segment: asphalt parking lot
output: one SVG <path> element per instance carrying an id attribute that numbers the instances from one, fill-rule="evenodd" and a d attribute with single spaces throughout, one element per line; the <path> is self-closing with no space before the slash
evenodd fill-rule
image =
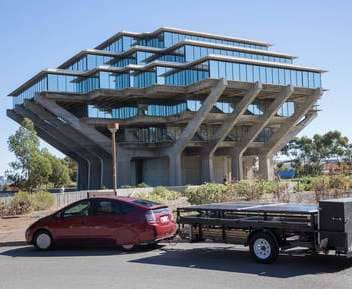
<path id="1" fill-rule="evenodd" d="M 244 288 L 248 289 L 257 288 L 264 289 L 271 288 L 315 288 L 352 288 L 352 262 L 341 257 L 331 256 L 280 256 L 277 263 L 270 265 L 266 265 L 254 263 L 245 248 L 218 244 L 196 244 L 180 243 L 178 244 L 166 244 L 154 250 L 138 250 L 126 253 L 116 249 L 64 249 L 42 252 L 36 250 L 30 246 L 0 248 L 0 288 L 8 289 L 19 288 L 47 288 L 86 288 L 90 289 L 121 288 L 148 288 L 152 289 L 185 288 L 189 289 L 194 288 Z"/>

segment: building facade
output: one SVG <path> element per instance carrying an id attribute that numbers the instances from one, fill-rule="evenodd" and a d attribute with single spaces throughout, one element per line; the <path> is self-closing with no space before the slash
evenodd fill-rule
<path id="1" fill-rule="evenodd" d="M 77 161 L 79 169 L 78 176 L 78 189 L 110 188 L 112 184 L 111 134 L 107 126 L 113 122 L 118 122 L 120 127 L 117 137 L 118 156 L 117 165 L 118 185 L 133 185 L 144 182 L 150 185 L 172 185 L 199 184 L 205 182 L 221 182 L 225 179 L 238 180 L 253 177 L 270 179 L 274 177 L 272 157 L 278 151 L 317 115 L 316 103 L 323 93 L 321 81 L 323 70 L 294 64 L 295 57 L 287 54 L 270 51 L 270 43 L 171 28 L 159 28 L 153 32 L 145 33 L 119 32 L 93 49 L 83 50 L 56 68 L 43 70 L 11 93 L 14 107 L 6 112 L 8 116 L 20 124 L 25 117 L 32 120 L 41 138 L 65 154 Z M 254 174 L 253 163 L 259 164 L 259 170 Z"/>

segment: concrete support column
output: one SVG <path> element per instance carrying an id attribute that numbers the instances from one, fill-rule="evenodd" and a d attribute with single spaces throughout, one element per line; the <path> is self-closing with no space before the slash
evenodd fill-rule
<path id="1" fill-rule="evenodd" d="M 275 177 L 274 172 L 274 167 L 273 162 L 272 155 L 268 154 L 260 154 L 258 155 L 259 159 L 259 174 L 260 178 L 270 180 L 274 180 Z"/>
<path id="2" fill-rule="evenodd" d="M 214 182 L 214 173 L 213 158 L 214 158 L 213 154 L 212 154 L 208 152 L 205 152 L 201 153 L 201 179 L 202 183 L 209 182 Z"/>
<path id="3" fill-rule="evenodd" d="M 220 79 L 215 87 L 212 88 L 209 94 L 203 103 L 201 107 L 196 113 L 183 130 L 181 134 L 177 139 L 173 146 L 165 150 L 164 154 L 169 158 L 169 183 L 171 186 L 176 185 L 182 185 L 181 157 L 183 151 L 187 145 L 191 140 L 199 128 L 200 126 L 225 90 L 227 86 L 227 81 L 224 79 Z"/>
<path id="4" fill-rule="evenodd" d="M 101 189 L 101 163 L 99 159 L 94 159 L 90 161 L 90 189 Z"/>
<path id="5" fill-rule="evenodd" d="M 169 160 L 169 182 L 170 186 L 181 186 L 182 184 L 182 166 L 181 153 L 176 153 L 172 155 L 171 154 L 168 156 Z"/>
<path id="6" fill-rule="evenodd" d="M 118 186 L 130 185 L 132 183 L 131 176 L 131 158 L 129 157 L 125 157 L 118 160 L 118 165 L 117 180 Z"/>
<path id="7" fill-rule="evenodd" d="M 112 187 L 112 160 L 110 159 L 103 159 L 103 186 L 108 189 L 111 189 Z"/>
<path id="8" fill-rule="evenodd" d="M 244 179 L 253 179 L 254 177 L 254 171 L 253 169 L 255 165 L 256 157 L 257 156 L 244 156 L 243 159 L 243 175 Z"/>
<path id="9" fill-rule="evenodd" d="M 234 181 L 239 181 L 243 179 L 243 156 L 237 150 L 233 150 L 231 158 L 231 171 L 232 177 Z"/>
<path id="10" fill-rule="evenodd" d="M 88 169 L 89 171 L 88 163 L 85 161 L 79 161 L 81 162 L 77 162 L 78 167 L 77 180 L 77 189 L 80 190 L 84 190 L 88 189 Z"/>

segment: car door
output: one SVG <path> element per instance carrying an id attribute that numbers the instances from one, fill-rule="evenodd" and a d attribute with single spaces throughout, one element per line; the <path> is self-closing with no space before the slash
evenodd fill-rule
<path id="1" fill-rule="evenodd" d="M 52 230 L 55 237 L 55 242 L 59 244 L 66 245 L 81 245 L 85 244 L 89 235 L 88 220 L 91 213 L 91 204 L 90 200 L 83 200 L 73 204 L 59 212 L 58 214 Z"/>
<path id="2" fill-rule="evenodd" d="M 94 202 L 91 220 L 89 223 L 90 228 L 90 232 L 95 236 L 96 242 L 103 244 L 107 243 L 112 244 L 126 244 L 135 238 L 135 233 L 132 224 L 134 217 L 131 218 L 131 213 L 134 208 L 133 206 L 127 206 L 116 200 L 102 199 L 95 199 Z"/>

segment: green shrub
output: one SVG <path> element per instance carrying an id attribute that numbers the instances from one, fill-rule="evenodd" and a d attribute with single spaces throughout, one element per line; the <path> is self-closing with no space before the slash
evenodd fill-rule
<path id="1" fill-rule="evenodd" d="M 236 196 L 236 194 L 232 186 L 228 185 L 210 183 L 206 183 L 199 186 L 192 187 L 188 187 L 185 192 L 185 196 L 189 199 L 187 200 L 192 204 L 202 204 L 209 203 L 224 202 L 234 200 Z"/>
<path id="2" fill-rule="evenodd" d="M 31 210 L 32 201 L 31 203 L 31 197 L 28 192 L 24 192 L 22 191 L 15 194 L 15 195 L 7 206 L 6 213 L 9 215 L 19 215 L 29 213 Z"/>
<path id="3" fill-rule="evenodd" d="M 239 197 L 247 201 L 260 199 L 265 192 L 264 190 L 265 188 L 265 184 L 261 181 L 256 182 L 244 180 L 242 180 L 234 185 L 235 190 Z"/>
<path id="4" fill-rule="evenodd" d="M 54 204 L 54 198 L 52 194 L 46 191 L 40 191 L 31 195 L 32 206 L 34 210 L 43 210 L 50 209 Z"/>
<path id="5" fill-rule="evenodd" d="M 139 185 L 138 183 L 136 187 L 139 188 L 143 188 L 150 187 L 148 184 L 144 183 L 139 183 Z"/>
<path id="6" fill-rule="evenodd" d="M 152 192 L 148 193 L 141 192 L 134 195 L 138 198 L 145 199 L 156 202 L 161 203 L 167 203 L 165 202 L 176 200 L 181 197 L 180 193 L 175 191 L 171 191 L 164 187 L 160 186 L 155 188 Z"/>
<path id="7" fill-rule="evenodd" d="M 7 213 L 7 207 L 5 202 L 1 201 L 0 202 L 0 217 L 3 216 L 5 216 Z"/>

